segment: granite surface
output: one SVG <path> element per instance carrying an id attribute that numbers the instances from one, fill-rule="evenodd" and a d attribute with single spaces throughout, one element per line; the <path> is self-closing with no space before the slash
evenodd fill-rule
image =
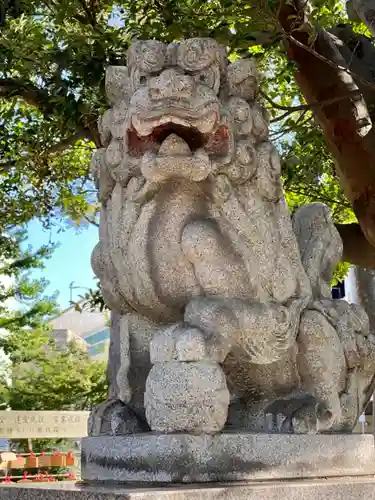
<path id="1" fill-rule="evenodd" d="M 219 432 L 224 426 L 227 419 L 228 408 L 230 399 L 230 394 L 227 388 L 225 376 L 220 365 L 214 362 L 206 361 L 176 362 L 172 361 L 165 363 L 158 363 L 153 366 L 147 379 L 145 395 L 146 417 L 149 424 L 154 431 L 166 433 L 173 432 L 188 432 L 194 434 Z"/>
<path id="2" fill-rule="evenodd" d="M 72 484 L 66 485 L 40 485 L 31 487 L 23 486 L 0 486 L 0 500 L 154 500 L 278 500 L 282 498 L 290 500 L 341 500 L 370 500 L 375 499 L 375 481 L 372 477 L 354 478 L 342 477 L 342 478 L 323 480 L 303 480 L 231 485 L 227 484 L 203 485 L 176 485 L 160 488 L 111 488 L 76 486 Z"/>
<path id="3" fill-rule="evenodd" d="M 141 434 L 130 436 L 109 436 L 84 438 L 82 442 L 82 480 L 109 484 L 132 483 L 182 483 L 303 478 L 367 475 L 375 473 L 375 465 L 374 440 L 372 435 L 297 435 L 237 433 L 233 432 L 213 435 L 161 434 Z"/>
<path id="4" fill-rule="evenodd" d="M 327 206 L 317 203 L 301 207 L 291 216 L 283 193 L 280 158 L 269 136 L 268 117 L 259 100 L 261 80 L 254 59 L 228 61 L 226 48 L 210 38 L 193 38 L 170 44 L 155 40 L 139 40 L 130 45 L 125 65 L 106 69 L 106 93 L 111 107 L 104 112 L 98 124 L 102 145 L 92 156 L 92 173 L 96 180 L 101 207 L 99 241 L 92 253 L 92 267 L 101 285 L 104 300 L 113 314 L 108 374 L 110 381 L 109 399 L 91 412 L 89 436 L 120 435 L 143 432 L 146 427 L 156 432 L 214 433 L 229 428 L 243 431 L 299 433 L 348 432 L 354 428 L 372 393 L 375 366 L 375 337 L 370 333 L 368 319 L 361 307 L 332 299 L 330 289 L 332 274 L 342 257 L 342 242 Z M 275 426 L 266 429 L 263 421 L 271 408 Z M 229 394 L 241 400 L 229 405 Z"/>

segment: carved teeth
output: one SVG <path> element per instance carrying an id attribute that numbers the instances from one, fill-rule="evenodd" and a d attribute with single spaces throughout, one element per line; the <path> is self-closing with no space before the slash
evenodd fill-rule
<path id="1" fill-rule="evenodd" d="M 153 131 L 154 127 L 152 123 L 150 122 L 141 121 L 138 117 L 137 115 L 133 115 L 131 121 L 132 125 L 136 131 L 140 136 L 146 136 L 150 135 Z"/>
<path id="2" fill-rule="evenodd" d="M 142 120 L 136 115 L 132 115 L 132 125 L 136 131 L 140 136 L 146 136 L 151 135 L 154 129 L 162 125 L 169 123 L 182 126 L 190 129 L 191 124 L 187 120 L 174 116 L 166 115 L 161 117 L 154 120 Z"/>
<path id="3" fill-rule="evenodd" d="M 207 134 L 212 132 L 217 124 L 218 116 L 217 112 L 211 110 L 201 117 L 202 118 L 194 119 L 182 118 L 175 115 L 168 114 L 158 117 L 146 119 L 141 119 L 139 114 L 133 113 L 131 119 L 131 124 L 140 136 L 148 136 L 158 127 L 165 124 L 173 124 L 182 126 L 188 128 L 193 127 L 198 129 L 203 134 Z"/>
<path id="4" fill-rule="evenodd" d="M 180 125 L 186 127 L 190 127 L 190 122 L 182 118 L 176 117 L 178 116 L 165 115 L 158 120 L 158 124 L 161 125 L 165 124 L 172 123 L 176 125 Z"/>

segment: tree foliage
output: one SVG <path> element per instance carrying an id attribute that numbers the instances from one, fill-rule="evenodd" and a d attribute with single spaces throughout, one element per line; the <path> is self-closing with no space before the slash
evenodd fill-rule
<path id="1" fill-rule="evenodd" d="M 2 362 L 2 368 L 0 374 L 0 409 L 23 410 L 29 411 L 56 410 L 88 410 L 105 400 L 107 393 L 106 367 L 103 361 L 92 360 L 82 348 L 72 342 L 63 348 L 59 347 L 52 338 L 49 325 L 41 322 L 37 328 L 33 329 L 13 326 L 9 332 L 0 339 L 0 347 L 7 356 L 7 360 Z M 32 443 L 35 452 L 71 449 L 74 444 L 70 439 L 34 439 Z M 12 448 L 24 452 L 29 451 L 29 440 L 12 440 Z"/>
<path id="2" fill-rule="evenodd" d="M 211 36 L 229 47 L 229 58 L 255 57 L 264 76 L 261 97 L 270 114 L 272 138 L 278 145 L 281 155 L 287 198 L 292 210 L 300 203 L 319 200 L 331 205 L 335 220 L 340 223 L 356 221 L 351 205 L 345 197 L 325 135 L 316 123 L 314 117 L 325 101 L 307 102 L 295 77 L 298 66 L 287 45 L 295 35 L 287 33 L 280 20 L 281 10 L 296 8 L 295 23 L 298 30 L 308 33 L 307 51 L 315 51 L 315 43 L 322 29 L 330 30 L 342 25 L 350 25 L 353 33 L 370 34 L 361 20 L 349 21 L 342 0 L 312 0 L 309 13 L 310 24 L 301 20 L 307 10 L 303 0 L 264 0 L 254 3 L 242 1 L 212 0 L 208 3 L 197 0 L 126 0 L 120 4 L 112 0 L 20 0 L 4 2 L 0 18 L 0 144 L 0 227 L 8 223 L 23 224 L 35 216 L 48 223 L 66 214 L 77 222 L 84 220 L 95 222 L 98 207 L 89 168 L 89 161 L 93 150 L 100 145 L 96 119 L 107 106 L 104 95 L 105 68 L 111 65 L 126 64 L 126 51 L 133 38 L 155 38 L 170 42 L 193 36 Z M 359 57 L 360 45 L 354 40 L 348 42 L 353 54 Z"/>
<path id="3" fill-rule="evenodd" d="M 290 174 L 286 186 L 292 188 L 298 183 L 298 191 L 308 192 L 311 199 L 324 199 L 328 202 L 342 201 L 333 196 L 338 181 L 332 173 L 332 161 L 324 148 L 324 140 L 313 121 L 309 111 L 288 112 L 289 108 L 304 102 L 293 77 L 293 67 L 280 45 L 281 35 L 273 8 L 273 2 L 258 2 L 254 5 L 241 1 L 214 0 L 210 2 L 191 0 L 180 2 L 172 0 L 130 0 L 118 6 L 116 2 L 108 0 L 66 0 L 59 2 L 52 0 L 34 1 L 26 6 L 22 4 L 16 12 L 11 9 L 1 30 L 0 47 L 1 74 L 0 85 L 0 124 L 3 128 L 1 181 L 2 204 L 9 206 L 9 200 L 21 200 L 22 214 L 17 214 L 14 207 L 14 217 L 22 221 L 27 206 L 38 216 L 45 217 L 61 209 L 78 220 L 90 210 L 92 215 L 95 205 L 89 171 L 89 159 L 93 148 L 100 144 L 96 123 L 99 114 L 105 109 L 104 86 L 105 68 L 110 64 L 126 64 L 126 49 L 134 36 L 141 38 L 157 38 L 170 42 L 189 36 L 211 36 L 228 45 L 231 59 L 251 54 L 258 59 L 260 68 L 266 71 L 264 88 L 269 100 L 265 102 L 270 110 L 275 138 L 281 140 L 287 133 L 296 137 L 281 148 L 284 157 L 289 158 L 297 143 L 301 153 L 292 157 L 299 160 L 298 173 L 291 184 Z M 345 15 L 340 1 L 316 2 L 314 12 L 315 20 L 323 25 L 333 25 L 344 20 Z M 319 169 L 310 169 L 301 141 L 311 140 L 310 147 L 324 152 L 324 161 Z M 316 174 L 320 175 L 324 169 L 325 183 L 316 184 Z M 325 193 L 317 196 L 320 186 Z"/>
<path id="4" fill-rule="evenodd" d="M 51 254 L 54 246 L 45 246 L 36 251 L 22 249 L 28 236 L 24 230 L 14 229 L 5 234 L 0 234 L 0 329 L 4 331 L 24 327 L 36 327 L 49 316 L 57 311 L 57 306 L 54 298 L 44 296 L 45 280 L 35 280 L 30 278 L 29 274 L 31 270 L 44 267 L 44 262 Z"/>
<path id="5" fill-rule="evenodd" d="M 71 343 L 64 348 L 56 344 L 50 334 L 48 326 L 42 325 L 36 329 L 15 328 L 9 334 L 2 337 L 0 344 L 9 361 L 1 375 L 0 384 L 0 405 L 3 409 L 8 408 L 14 410 L 88 410 L 106 398 L 107 390 L 107 384 L 104 362 L 92 360 L 87 353 L 75 343 Z"/>

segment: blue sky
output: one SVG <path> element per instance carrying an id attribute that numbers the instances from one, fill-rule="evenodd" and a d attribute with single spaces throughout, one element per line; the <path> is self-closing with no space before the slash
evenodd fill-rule
<path id="1" fill-rule="evenodd" d="M 46 265 L 45 269 L 33 271 L 30 277 L 37 278 L 42 277 L 50 282 L 46 290 L 46 295 L 53 295 L 56 291 L 59 294 L 57 300 L 61 308 L 65 308 L 69 306 L 70 300 L 70 291 L 69 286 L 71 282 L 74 282 L 74 286 L 87 287 L 93 287 L 95 284 L 93 272 L 91 268 L 90 261 L 91 252 L 98 240 L 98 229 L 94 226 L 86 227 L 77 231 L 77 228 L 69 228 L 64 231 L 58 232 L 57 228 L 50 230 L 45 230 L 37 220 L 33 220 L 28 226 L 28 238 L 26 244 L 32 246 L 35 251 L 41 246 L 47 244 L 51 241 L 60 245 L 54 252 L 52 257 L 46 261 Z M 73 292 L 73 300 L 77 300 L 79 296 L 85 293 L 86 289 L 75 289 Z"/>

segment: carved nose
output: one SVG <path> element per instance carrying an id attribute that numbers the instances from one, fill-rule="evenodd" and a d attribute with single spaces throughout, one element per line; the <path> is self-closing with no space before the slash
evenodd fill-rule
<path id="1" fill-rule="evenodd" d="M 184 75 L 173 69 L 166 69 L 159 76 L 151 78 L 149 82 L 149 95 L 152 100 L 169 99 L 188 99 L 192 97 L 194 89 L 194 79 L 189 75 Z"/>

